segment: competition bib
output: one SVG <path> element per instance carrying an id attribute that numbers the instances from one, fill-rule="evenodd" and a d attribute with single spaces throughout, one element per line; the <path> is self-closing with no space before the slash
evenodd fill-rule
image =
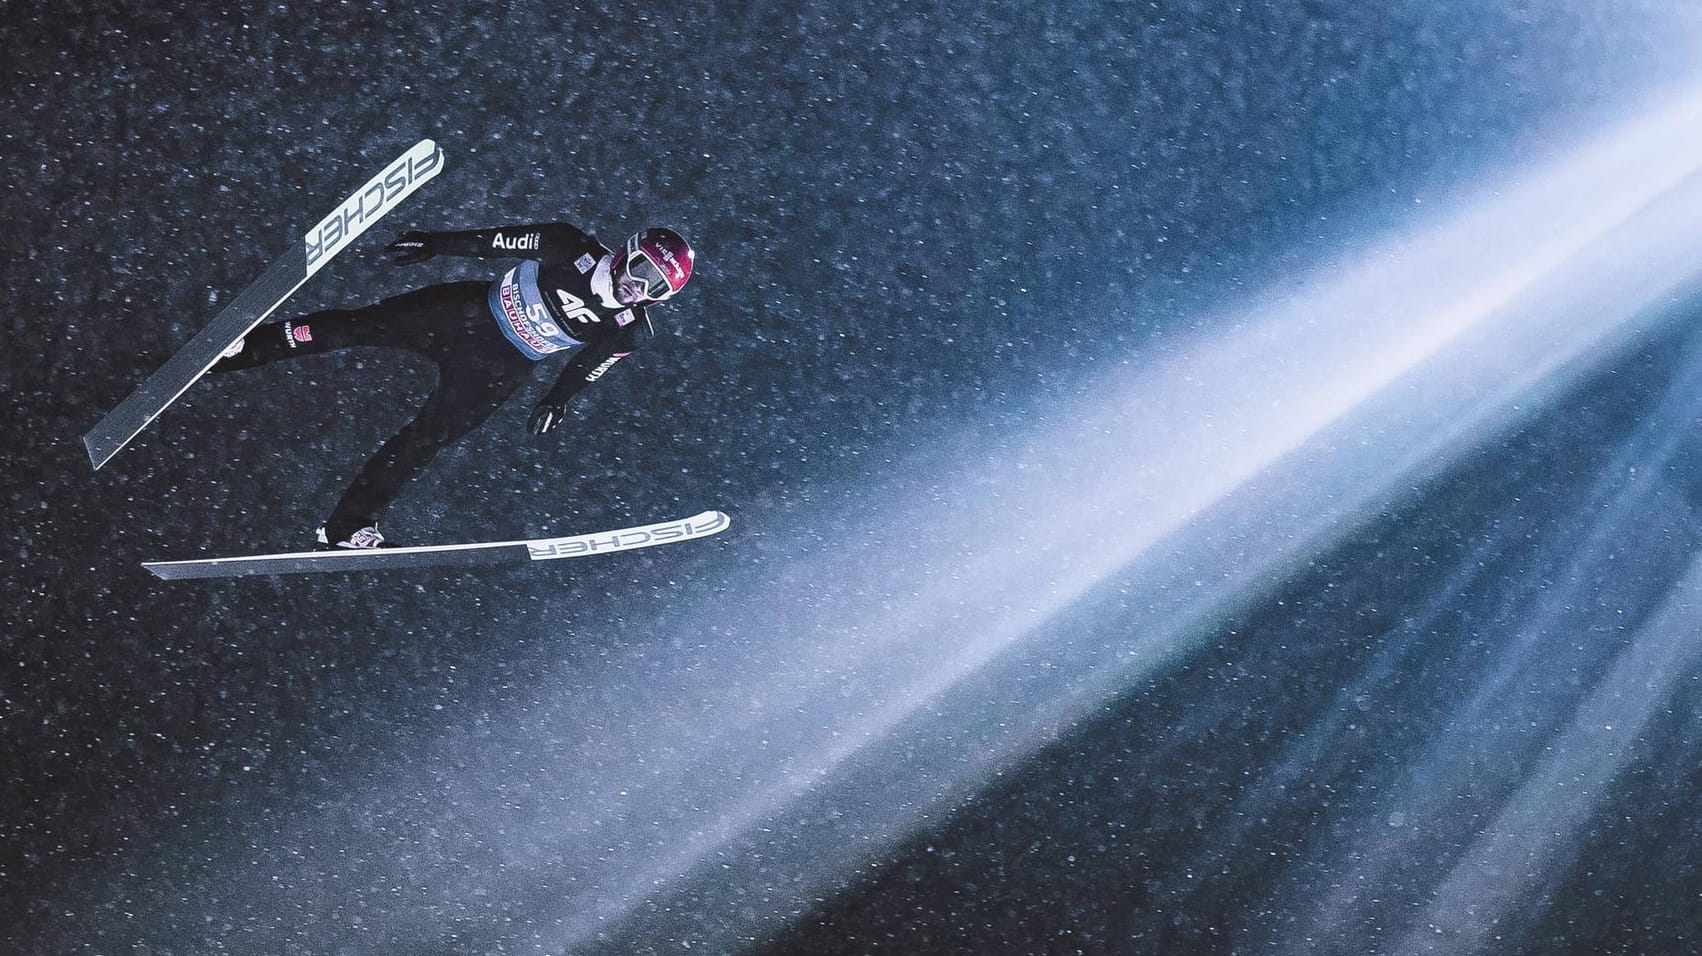
<path id="1" fill-rule="evenodd" d="M 584 344 L 569 335 L 551 319 L 538 286 L 539 262 L 528 260 L 513 268 L 492 286 L 489 296 L 490 307 L 503 334 L 524 354 L 535 361 L 552 353 Z"/>

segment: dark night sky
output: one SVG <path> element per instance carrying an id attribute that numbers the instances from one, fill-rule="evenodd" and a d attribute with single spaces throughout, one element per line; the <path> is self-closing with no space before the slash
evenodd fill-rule
<path id="1" fill-rule="evenodd" d="M 1657 0 L 1602 5 L 1446 0 L 1096 3 L 752 2 L 683 8 L 622 3 L 234 4 L 201 15 L 150 4 L 0 4 L 5 182 L 4 512 L 12 534 L 0 635 L 0 941 L 22 953 L 549 953 L 567 886 L 526 832 L 464 849 L 482 811 L 476 797 L 414 814 L 406 839 L 363 805 L 446 746 L 465 758 L 430 770 L 445 790 L 499 788 L 479 741 L 548 695 L 584 692 L 575 713 L 596 714 L 594 671 L 611 660 L 688 661 L 691 607 L 742 602 L 738 581 L 772 578 L 831 594 L 841 582 L 788 579 L 789 536 L 856 537 L 864 490 L 949 508 L 974 490 L 904 480 L 967 434 L 1006 434 L 1115 363 L 1143 363 L 1225 301 L 1340 251 L 1338 223 L 1395 230 L 1418 201 L 1535 155 L 1556 136 L 1619 112 L 1690 68 L 1695 18 Z M 1663 329 L 1238 611 L 1195 655 L 1133 686 L 798 907 L 768 887 L 717 895 L 662 888 L 584 948 L 679 953 L 694 938 L 766 952 L 1158 952 L 1393 951 L 1484 819 L 1493 814 L 1695 554 L 1701 444 L 1657 429 L 1698 418 L 1696 303 L 1678 302 Z M 415 485 L 385 520 L 402 543 L 443 543 L 591 530 L 722 508 L 735 528 L 703 543 L 551 566 L 161 585 L 138 561 L 300 548 L 363 457 L 406 420 L 433 382 L 424 366 L 374 350 L 202 382 L 104 470 L 91 474 L 78 437 L 342 195 L 422 135 L 444 146 L 449 168 L 285 306 L 286 313 L 369 301 L 426 283 L 495 275 L 489 262 L 390 267 L 376 251 L 395 231 L 567 219 L 612 241 L 651 221 L 676 224 L 699 249 L 692 287 L 654 313 L 662 336 L 582 396 L 565 434 L 522 440 L 543 376 Z M 1699 952 L 1698 665 L 1689 667 L 1579 831 L 1490 950 L 1509 953 Z M 1473 781 L 1468 793 L 1367 860 L 1361 812 L 1438 767 Z M 1111 642 L 1128 625 L 1113 584 L 1049 624 L 1049 640 Z M 1521 628 L 1559 587 L 1576 602 L 1575 639 L 1536 647 Z M 1377 882 L 1379 899 L 1324 916 L 1312 906 L 1352 878 Z M 615 752 L 625 730 L 589 717 L 561 745 Z M 272 898 L 245 871 L 284 874 Z M 694 719 L 659 695 L 658 721 Z"/>

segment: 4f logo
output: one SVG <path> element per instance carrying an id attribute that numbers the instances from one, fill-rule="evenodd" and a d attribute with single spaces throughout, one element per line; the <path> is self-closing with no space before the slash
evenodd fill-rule
<path id="1" fill-rule="evenodd" d="M 575 319 L 583 322 L 596 323 L 600 322 L 600 316 L 588 308 L 583 300 L 569 292 L 558 287 L 555 291 L 563 311 L 569 319 Z"/>

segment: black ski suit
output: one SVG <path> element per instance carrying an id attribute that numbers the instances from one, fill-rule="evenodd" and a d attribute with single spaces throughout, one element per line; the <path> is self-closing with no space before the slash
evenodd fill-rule
<path id="1" fill-rule="evenodd" d="M 227 372 L 355 346 L 397 347 L 422 355 L 437 365 L 440 382 L 412 421 L 386 442 L 359 472 L 326 521 L 326 534 L 334 540 L 375 521 L 401 490 L 441 449 L 465 436 L 501 406 L 529 374 L 534 362 L 558 350 L 577 349 L 547 397 L 539 403 L 530 423 L 534 431 L 550 430 L 560 419 L 565 402 L 654 334 L 644 307 L 615 302 L 608 277 L 610 251 L 591 236 L 570 225 L 556 223 L 447 233 L 406 233 L 391 249 L 410 243 L 414 250 L 399 260 L 412 263 L 438 254 L 487 258 L 526 258 L 494 283 L 463 282 L 431 286 L 355 310 L 330 310 L 264 325 L 249 335 L 240 353 L 213 366 L 212 372 Z"/>

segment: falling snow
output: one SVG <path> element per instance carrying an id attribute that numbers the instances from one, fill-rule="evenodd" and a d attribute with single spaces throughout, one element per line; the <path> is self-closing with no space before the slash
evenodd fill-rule
<path id="1" fill-rule="evenodd" d="M 1698 724 L 1702 421 L 1702 202 L 1693 177 L 1702 14 L 1674 0 L 1605 5 L 1331 0 L 979 3 L 464 4 L 233 4 L 202 16 L 154 3 L 0 7 L 6 61 L 3 416 L 7 612 L 0 619 L 0 948 L 18 953 L 1582 953 L 1702 951 Z M 567 534 L 723 509 L 736 524 L 705 542 L 551 565 L 184 583 L 153 581 L 139 561 L 302 548 L 357 467 L 431 392 L 432 369 L 376 349 L 203 381 L 99 473 L 76 439 L 373 168 L 425 135 L 446 149 L 446 171 L 294 296 L 284 313 L 370 302 L 427 283 L 493 277 L 492 262 L 389 266 L 377 251 L 395 231 L 566 219 L 610 239 L 665 221 L 699 248 L 693 285 L 654 312 L 659 338 L 583 393 L 562 433 L 525 438 L 526 410 L 553 379 L 554 363 L 394 503 L 385 533 L 417 545 Z"/>

